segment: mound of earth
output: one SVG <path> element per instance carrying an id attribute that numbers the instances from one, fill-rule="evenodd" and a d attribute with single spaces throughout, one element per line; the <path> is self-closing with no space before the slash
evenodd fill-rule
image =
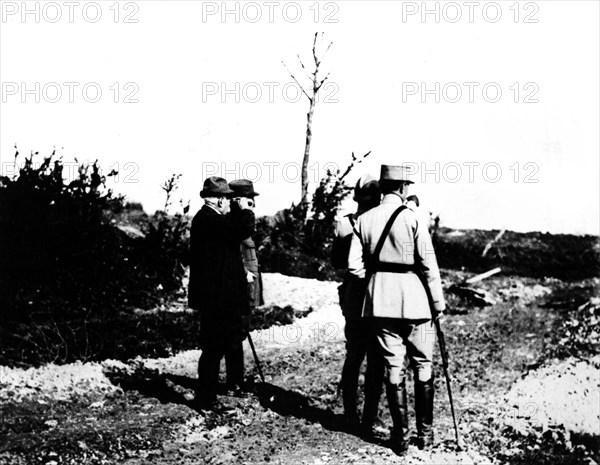
<path id="1" fill-rule="evenodd" d="M 516 415 L 508 423 L 521 433 L 528 433 L 534 425 L 545 431 L 553 427 L 562 426 L 565 430 L 576 433 L 597 434 L 600 427 L 600 372 L 598 368 L 600 364 L 600 355 L 588 362 L 571 358 L 567 360 L 549 364 L 530 373 L 523 379 L 516 382 L 506 397 L 506 402 L 509 407 L 515 410 Z"/>

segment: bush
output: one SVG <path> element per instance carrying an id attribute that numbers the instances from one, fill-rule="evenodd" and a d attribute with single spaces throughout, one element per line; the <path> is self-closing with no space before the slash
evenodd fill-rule
<path id="1" fill-rule="evenodd" d="M 282 210 L 273 216 L 257 218 L 257 231 L 254 238 L 256 244 L 262 271 L 269 272 L 277 272 L 292 276 L 321 279 L 337 279 L 337 272 L 331 268 L 327 255 L 328 251 L 328 244 L 323 244 L 320 249 L 307 239 L 305 224 L 300 213 L 294 205 L 290 209 Z"/>
<path id="2" fill-rule="evenodd" d="M 4 317 L 25 317 L 30 311 L 39 310 L 35 304 L 45 307 L 47 298 L 53 298 L 62 302 L 55 310 L 62 313 L 77 308 L 89 308 L 93 303 L 93 296 L 110 290 L 97 284 L 104 283 L 103 276 L 113 276 L 119 273 L 122 264 L 110 259 L 116 255 L 107 252 L 124 247 L 120 235 L 106 220 L 104 212 L 120 208 L 123 198 L 114 196 L 111 191 L 105 188 L 105 177 L 100 174 L 100 169 L 97 163 L 79 166 L 77 178 L 67 184 L 63 178 L 63 165 L 60 159 L 53 161 L 54 153 L 38 164 L 34 164 L 34 154 L 26 158 L 17 175 L 12 179 L 5 177 L 0 178 L 0 239 L 3 245 L 2 261 L 0 265 L 0 284 L 4 290 L 0 297 Z M 92 288 L 98 292 L 89 293 Z"/>
<path id="3" fill-rule="evenodd" d="M 102 346 L 107 341 L 93 342 L 104 334 L 94 331 L 99 320 L 110 322 L 120 311 L 136 308 L 150 308 L 176 296 L 181 290 L 189 237 L 187 217 L 183 214 L 170 215 L 161 211 L 149 218 L 139 204 L 124 205 L 123 198 L 114 195 L 107 187 L 97 162 L 79 165 L 77 178 L 70 182 L 64 181 L 62 160 L 54 158 L 54 153 L 37 164 L 33 161 L 37 153 L 26 158 L 14 178 L 0 177 L 0 240 L 3 245 L 0 267 L 0 312 L 3 350 L 9 344 L 17 344 L 26 352 L 44 346 L 47 357 L 57 357 L 60 361 L 92 356 L 95 351 L 84 345 Z M 176 188 L 177 176 L 173 176 L 169 194 Z M 68 353 L 58 352 L 59 345 Z"/>
<path id="4" fill-rule="evenodd" d="M 312 216 L 304 221 L 305 215 L 302 206 L 293 205 L 288 209 L 280 211 L 272 217 L 263 217 L 258 219 L 255 241 L 258 246 L 260 262 L 264 271 L 279 272 L 287 275 L 328 280 L 341 280 L 344 272 L 333 268 L 330 263 L 330 255 L 337 217 L 341 204 L 353 190 L 345 182 L 346 176 L 351 172 L 355 165 L 361 163 L 371 152 L 357 158 L 352 152 L 352 161 L 342 174 L 341 170 L 334 171 L 328 170 L 314 193 L 311 206 Z"/>

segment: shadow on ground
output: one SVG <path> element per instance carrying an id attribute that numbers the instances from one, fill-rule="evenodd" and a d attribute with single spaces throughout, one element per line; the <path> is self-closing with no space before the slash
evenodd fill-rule
<path id="1" fill-rule="evenodd" d="M 334 432 L 342 432 L 358 436 L 357 432 L 348 428 L 343 416 L 327 408 L 323 408 L 315 405 L 315 400 L 297 391 L 285 389 L 268 382 L 249 383 L 249 391 L 246 396 L 250 401 L 254 400 L 259 405 L 266 410 L 270 410 L 284 417 L 294 417 L 314 424 L 319 423 L 324 429 Z M 207 412 L 193 400 L 193 394 L 198 380 L 189 377 L 169 374 L 163 374 L 156 371 L 138 367 L 133 372 L 113 371 L 106 373 L 111 382 L 126 391 L 137 391 L 143 396 L 155 398 L 163 403 L 172 403 L 184 405 L 200 413 Z M 224 406 L 228 406 L 235 397 L 226 395 L 226 389 L 224 384 L 219 384 L 219 399 Z M 384 446 L 386 442 L 383 438 L 376 437 L 365 442 Z"/>
<path id="2" fill-rule="evenodd" d="M 186 393 L 194 388 L 196 380 L 187 377 L 171 375 L 161 374 L 155 370 L 151 370 L 144 368 L 137 368 L 131 372 L 127 372 L 120 370 L 111 370 L 106 372 L 106 375 L 112 383 L 119 386 L 126 391 L 137 391 L 143 396 L 155 398 L 163 403 L 174 403 L 187 405 L 191 403 L 186 399 Z"/>

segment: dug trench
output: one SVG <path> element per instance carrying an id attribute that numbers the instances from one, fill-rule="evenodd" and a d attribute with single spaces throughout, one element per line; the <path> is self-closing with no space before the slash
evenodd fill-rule
<path id="1" fill-rule="evenodd" d="M 336 283 L 267 274 L 265 278 L 267 305 L 292 308 L 304 317 L 256 330 L 252 334 L 267 382 L 260 383 L 249 346 L 245 346 L 246 371 L 255 387 L 247 397 L 218 396 L 225 408 L 221 411 L 196 410 L 192 401 L 199 350 L 186 350 L 169 357 L 53 365 L 24 369 L 3 367 L 1 380 L 0 463 L 89 464 L 223 464 L 424 463 L 591 464 L 600 461 L 598 451 L 599 393 L 597 336 L 592 334 L 600 316 L 596 300 L 599 280 L 565 281 L 496 275 L 480 284 L 497 302 L 493 306 L 478 308 L 456 296 L 448 295 L 450 311 L 443 323 L 450 354 L 450 373 L 465 451 L 457 451 L 453 441 L 454 434 L 440 358 L 436 353 L 435 431 L 438 445 L 430 451 L 420 451 L 411 445 L 405 458 L 396 457 L 385 444 L 391 423 L 385 399 L 381 398 L 377 438 L 369 443 L 344 430 L 338 380 L 345 354 L 342 317 L 337 302 Z M 410 423 L 414 431 L 412 379 L 408 380 Z M 462 273 L 443 272 L 445 285 L 462 280 Z"/>

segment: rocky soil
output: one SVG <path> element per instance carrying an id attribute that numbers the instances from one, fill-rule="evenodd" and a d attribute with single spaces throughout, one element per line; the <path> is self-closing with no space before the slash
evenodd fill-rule
<path id="1" fill-rule="evenodd" d="M 338 381 L 344 356 L 343 320 L 337 301 L 337 283 L 265 274 L 266 305 L 291 306 L 302 317 L 293 322 L 252 332 L 267 381 L 260 384 L 249 347 L 245 345 L 247 372 L 254 384 L 254 391 L 246 397 L 218 396 L 226 408 L 220 411 L 198 411 L 192 402 L 199 350 L 184 351 L 167 358 L 138 358 L 125 362 L 106 360 L 98 363 L 52 364 L 30 369 L 0 367 L 0 464 L 218 464 L 270 463 L 293 464 L 382 464 L 393 463 L 426 464 L 544 463 L 551 464 L 590 464 L 599 462 L 600 396 L 599 356 L 553 358 L 548 353 L 561 313 L 598 293 L 598 279 L 575 283 L 496 276 L 479 284 L 498 301 L 493 307 L 478 308 L 449 295 L 450 310 L 443 323 L 451 357 L 451 374 L 464 449 L 457 451 L 441 366 L 436 364 L 435 422 L 437 445 L 432 451 L 419 451 L 412 445 L 406 458 L 396 457 L 385 444 L 391 424 L 385 400 L 381 399 L 378 438 L 368 443 L 344 430 Z M 465 273 L 444 273 L 445 284 L 461 280 Z M 415 420 L 409 396 L 411 423 Z"/>

